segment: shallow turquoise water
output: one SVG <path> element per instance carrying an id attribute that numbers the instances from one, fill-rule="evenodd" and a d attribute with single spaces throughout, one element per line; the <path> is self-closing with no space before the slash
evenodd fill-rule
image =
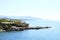
<path id="1" fill-rule="evenodd" d="M 45 29 L 35 30 L 31 30 L 19 31 L 7 32 L 0 32 L 0 40 L 60 40 L 60 24 L 59 26 L 60 22 L 52 22 L 42 21 L 44 22 L 40 21 L 41 22 L 37 21 L 39 22 L 34 21 L 37 23 L 31 22 L 29 22 L 31 25 L 37 25 L 44 26 L 48 25 L 46 26 L 51 26 L 53 27 L 49 29 Z M 31 24 L 31 23 L 32 23 L 33 24 Z"/>

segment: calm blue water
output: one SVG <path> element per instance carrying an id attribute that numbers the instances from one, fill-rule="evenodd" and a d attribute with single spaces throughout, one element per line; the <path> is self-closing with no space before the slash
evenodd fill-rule
<path id="1" fill-rule="evenodd" d="M 33 26 L 37 25 L 38 27 L 38 25 L 43 26 L 51 26 L 53 27 L 49 29 L 45 29 L 35 30 L 30 30 L 20 31 L 8 32 L 0 32 L 0 40 L 60 40 L 60 22 L 58 21 L 32 21 L 30 22 L 30 21 L 26 23 L 30 23 L 30 25 L 35 25 Z"/>

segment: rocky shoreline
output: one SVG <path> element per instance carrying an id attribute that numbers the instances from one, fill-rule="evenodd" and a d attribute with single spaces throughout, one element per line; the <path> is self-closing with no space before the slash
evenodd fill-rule
<path id="1" fill-rule="evenodd" d="M 36 29 L 35 30 L 43 29 L 47 29 L 52 27 L 26 27 L 28 28 L 24 27 L 17 27 L 15 28 L 15 27 L 8 30 L 6 30 L 0 29 L 0 32 L 5 31 L 20 31 L 29 30 L 33 29 L 32 30 Z"/>
<path id="2" fill-rule="evenodd" d="M 25 22 L 21 21 L 23 20 L 13 19 L 0 19 L 0 31 L 20 31 L 33 29 L 43 29 L 52 28 L 47 26 L 48 27 L 42 27 L 38 26 L 34 27 L 29 27 L 29 24 Z"/>

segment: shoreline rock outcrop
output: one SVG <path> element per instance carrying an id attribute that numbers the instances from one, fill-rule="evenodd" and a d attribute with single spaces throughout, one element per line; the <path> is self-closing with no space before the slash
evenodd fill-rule
<path id="1" fill-rule="evenodd" d="M 0 31 L 20 31 L 33 29 L 41 29 L 52 28 L 50 27 L 38 27 L 40 26 L 36 27 L 38 26 L 34 27 L 29 27 L 29 24 L 25 22 L 20 21 L 22 20 L 14 19 L 0 19 Z"/>

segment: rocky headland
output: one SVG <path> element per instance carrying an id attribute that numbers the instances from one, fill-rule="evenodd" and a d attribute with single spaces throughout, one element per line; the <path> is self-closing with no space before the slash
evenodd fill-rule
<path id="1" fill-rule="evenodd" d="M 19 19 L 20 20 L 16 19 L 12 19 L 2 18 L 0 20 L 0 31 L 20 31 L 33 29 L 41 29 L 52 28 L 47 26 L 48 27 L 42 27 L 38 26 L 34 27 L 29 27 L 29 24 Z"/>

